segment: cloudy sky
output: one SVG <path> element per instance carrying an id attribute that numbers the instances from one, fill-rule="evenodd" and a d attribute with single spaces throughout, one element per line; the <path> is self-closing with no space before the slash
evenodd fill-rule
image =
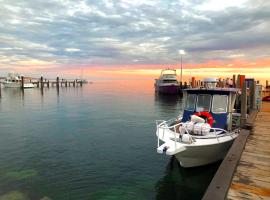
<path id="1" fill-rule="evenodd" d="M 151 70 L 159 69 L 163 66 L 179 66 L 180 59 L 179 50 L 183 48 L 186 52 L 182 59 L 186 69 L 193 70 L 213 68 L 217 68 L 221 71 L 229 68 L 237 72 L 238 69 L 254 72 L 260 71 L 270 73 L 270 1 L 264 0 L 139 0 L 8 0 L 0 0 L 0 73 L 15 70 L 38 74 L 42 71 L 46 72 L 75 71 L 82 68 L 86 70 L 102 69 L 103 72 L 113 70 L 124 70 L 128 71 L 139 70 L 151 73 Z"/>

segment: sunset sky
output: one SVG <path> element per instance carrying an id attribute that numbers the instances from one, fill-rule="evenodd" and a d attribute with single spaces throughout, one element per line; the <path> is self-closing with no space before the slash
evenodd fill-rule
<path id="1" fill-rule="evenodd" d="M 88 79 L 102 79 L 118 77 L 157 77 L 161 68 L 168 67 L 180 68 L 180 56 L 178 52 L 181 48 L 187 52 L 183 57 L 184 77 L 193 76 L 203 77 L 208 76 L 230 76 L 234 73 L 242 73 L 262 79 L 270 78 L 270 1 L 264 0 L 131 0 L 14 0 L 0 0 L 0 76 L 4 76 L 8 72 L 15 71 L 26 75 L 39 77 L 41 75 L 52 77 L 58 75 L 68 77 L 83 76 Z"/>

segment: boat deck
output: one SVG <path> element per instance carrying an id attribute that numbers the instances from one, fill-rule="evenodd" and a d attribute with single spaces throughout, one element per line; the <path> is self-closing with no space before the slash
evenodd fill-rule
<path id="1" fill-rule="evenodd" d="M 270 102 L 264 102 L 262 105 L 261 110 L 258 114 L 256 119 L 254 128 L 251 135 L 249 137 L 237 168 L 234 175 L 228 194 L 227 198 L 232 200 L 245 199 L 270 199 L 270 150 L 269 146 L 270 142 Z"/>

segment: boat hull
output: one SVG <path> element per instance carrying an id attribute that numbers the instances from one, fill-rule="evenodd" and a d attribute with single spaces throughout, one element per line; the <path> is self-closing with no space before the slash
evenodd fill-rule
<path id="1" fill-rule="evenodd" d="M 20 88 L 21 86 L 21 84 L 17 82 L 11 82 L 5 83 L 7 82 L 4 82 L 2 83 L 5 88 Z"/>
<path id="2" fill-rule="evenodd" d="M 218 161 L 223 159 L 225 157 L 233 142 L 233 140 L 232 140 L 221 143 L 218 143 L 209 145 L 197 146 L 186 146 L 186 150 L 182 152 L 175 154 L 175 156 L 179 162 L 181 166 L 186 168 L 191 167 L 195 167 L 210 164 Z"/>
<path id="3" fill-rule="evenodd" d="M 179 85 L 158 85 L 160 86 L 156 86 L 156 91 L 163 94 L 178 94 L 180 90 L 180 89 Z"/>
<path id="4" fill-rule="evenodd" d="M 14 82 L 4 83 L 6 82 L 2 83 L 5 88 L 20 88 L 21 87 L 21 83 Z M 24 83 L 24 88 L 34 88 L 34 84 L 30 83 Z"/>
<path id="5" fill-rule="evenodd" d="M 193 135 L 193 142 L 187 138 L 191 138 L 187 134 L 185 138 L 179 138 L 179 133 L 175 133 L 175 132 L 171 130 L 166 128 L 167 124 L 164 124 L 165 120 L 164 122 L 160 123 L 157 129 L 156 133 L 158 141 L 157 153 L 161 154 L 165 154 L 169 156 L 175 156 L 179 162 L 181 166 L 187 168 L 192 167 L 196 167 L 205 165 L 213 163 L 218 161 L 224 159 L 233 142 L 238 135 L 237 131 L 233 132 L 217 137 L 216 138 L 215 134 L 210 135 L 206 138 L 199 138 Z M 159 142 L 162 141 L 162 144 Z"/>
<path id="6" fill-rule="evenodd" d="M 24 83 L 24 88 L 34 88 L 34 84 L 30 83 Z"/>

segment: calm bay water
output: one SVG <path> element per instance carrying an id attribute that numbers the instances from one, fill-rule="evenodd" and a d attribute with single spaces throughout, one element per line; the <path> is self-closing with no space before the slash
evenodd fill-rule
<path id="1" fill-rule="evenodd" d="M 45 197 L 55 200 L 65 200 L 74 199 L 85 200 L 89 199 L 120 200 L 140 200 L 157 199 L 161 200 L 200 199 L 214 174 L 219 164 L 191 169 L 184 169 L 178 166 L 175 159 L 156 153 L 155 119 L 168 119 L 178 115 L 182 108 L 181 99 L 177 97 L 167 97 L 154 95 L 153 81 L 98 81 L 92 84 L 85 85 L 81 88 L 60 88 L 59 94 L 55 88 L 44 89 L 43 94 L 38 88 L 25 90 L 24 94 L 18 89 L 2 89 L 2 97 L 0 101 L 0 200 L 13 195 L 35 200 Z"/>

